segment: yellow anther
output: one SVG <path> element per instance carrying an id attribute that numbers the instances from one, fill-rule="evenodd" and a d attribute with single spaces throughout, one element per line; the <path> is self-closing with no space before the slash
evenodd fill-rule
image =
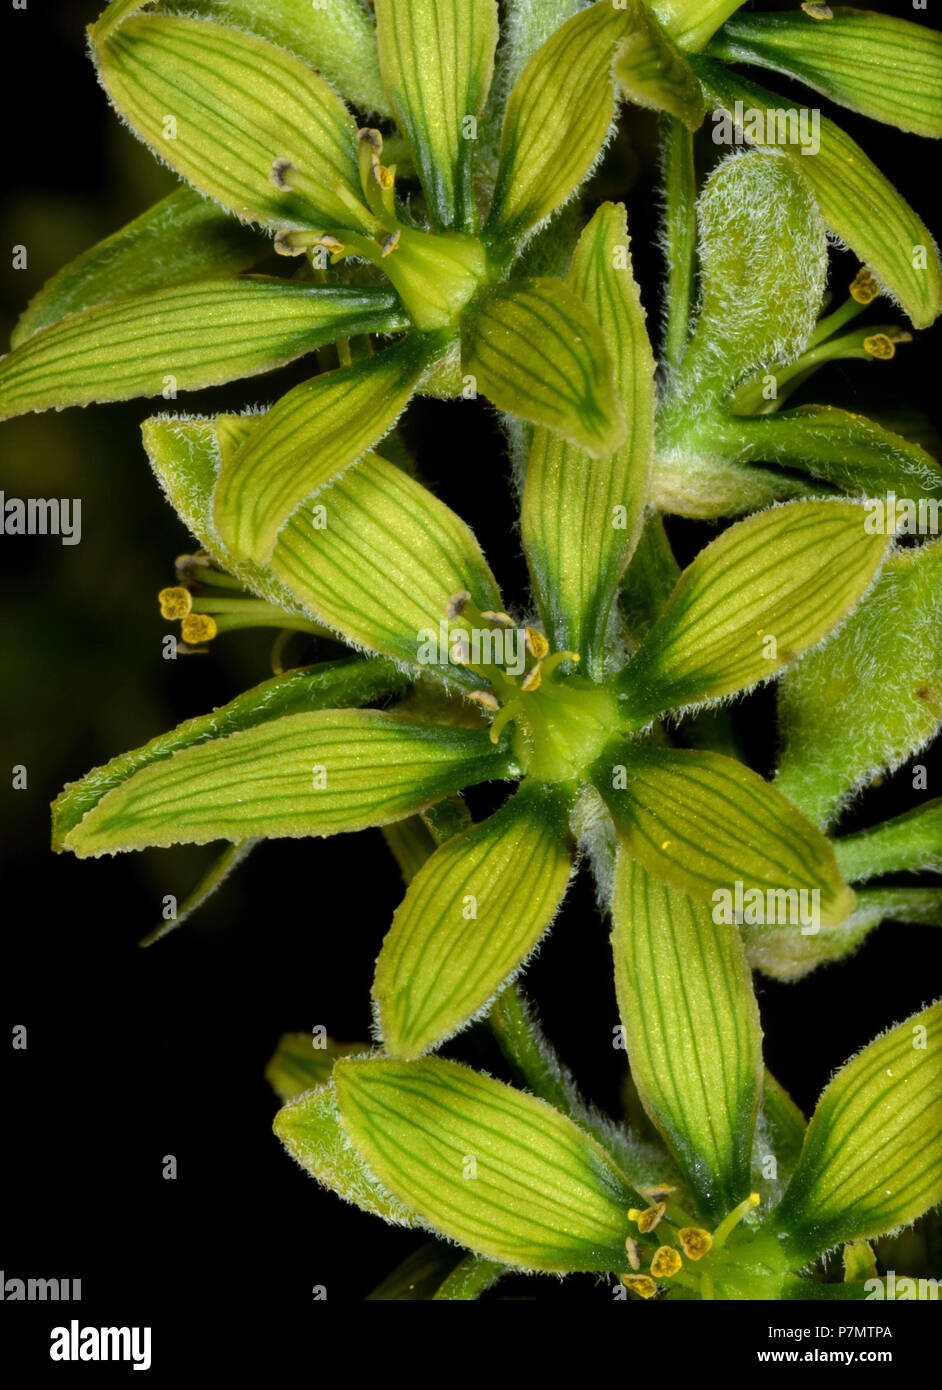
<path id="1" fill-rule="evenodd" d="M 848 289 L 852 298 L 857 302 L 865 305 L 870 303 L 881 294 L 881 290 L 872 274 L 866 267 L 861 267 Z"/>
<path id="2" fill-rule="evenodd" d="M 878 333 L 864 339 L 863 346 L 866 352 L 871 356 L 880 360 L 891 360 L 895 355 L 895 346 L 893 342 L 886 334 Z"/>
<path id="3" fill-rule="evenodd" d="M 818 0 L 806 0 L 801 6 L 802 11 L 810 17 L 816 20 L 828 20 L 833 19 L 833 12 L 829 5 Z"/>
<path id="4" fill-rule="evenodd" d="M 682 1258 L 678 1251 L 671 1246 L 661 1245 L 655 1253 L 650 1268 L 652 1276 L 656 1279 L 669 1278 L 676 1274 L 682 1266 Z"/>
<path id="5" fill-rule="evenodd" d="M 667 841 L 662 842 L 660 847 L 662 851 L 667 850 L 670 846 L 672 842 L 669 840 L 665 840 Z"/>
<path id="6" fill-rule="evenodd" d="M 471 598 L 470 592 L 466 590 L 459 590 L 448 599 L 445 610 L 448 620 L 453 620 L 459 616 Z"/>
<path id="7" fill-rule="evenodd" d="M 496 695 L 491 691 L 474 691 L 468 697 L 470 701 L 480 704 L 485 708 L 496 713 L 500 708 L 500 704 Z"/>
<path id="8" fill-rule="evenodd" d="M 625 1243 L 626 1253 L 630 1265 L 633 1271 L 640 1271 L 641 1263 L 641 1250 L 637 1241 L 633 1237 L 627 1236 Z"/>
<path id="9" fill-rule="evenodd" d="M 324 234 L 313 239 L 310 245 L 324 248 L 333 255 L 342 255 L 346 249 L 344 243 L 334 236 L 329 234 Z"/>
<path id="10" fill-rule="evenodd" d="M 683 1227 L 678 1230 L 678 1237 L 685 1254 L 692 1261 L 697 1261 L 709 1252 L 713 1244 L 713 1239 L 710 1233 L 704 1229 L 692 1227 Z"/>
<path id="11" fill-rule="evenodd" d="M 514 622 L 512 618 L 504 612 L 498 612 L 490 610 L 486 610 L 480 615 L 486 620 L 494 626 L 509 628 L 514 627 Z"/>
<path id="12" fill-rule="evenodd" d="M 628 1217 L 637 1224 L 640 1233 L 647 1234 L 656 1229 L 660 1223 L 666 1211 L 666 1202 L 659 1201 L 643 1210 L 633 1208 L 628 1210 Z"/>
<path id="13" fill-rule="evenodd" d="M 527 673 L 521 683 L 521 689 L 526 692 L 532 692 L 538 689 L 542 682 L 543 671 L 542 666 L 542 662 L 537 662 Z"/>
<path id="14" fill-rule="evenodd" d="M 541 660 L 550 653 L 550 644 L 546 637 L 535 629 L 528 626 L 525 630 L 527 649 L 536 660 Z"/>
<path id="15" fill-rule="evenodd" d="M 182 637 L 186 643 L 193 645 L 212 640 L 217 634 L 218 628 L 214 618 L 206 614 L 192 613 L 183 618 L 181 626 Z"/>
<path id="16" fill-rule="evenodd" d="M 373 165 L 373 173 L 377 183 L 383 191 L 389 191 L 394 187 L 395 179 L 392 169 L 376 161 Z"/>
<path id="17" fill-rule="evenodd" d="M 164 619 L 175 620 L 185 618 L 192 610 L 192 595 L 188 589 L 181 587 L 170 587 L 161 590 L 158 596 L 161 615 Z"/>
<path id="18" fill-rule="evenodd" d="M 383 241 L 381 247 L 381 254 L 384 259 L 393 253 L 399 245 L 401 238 L 401 229 L 396 229 L 393 233 L 389 234 Z"/>
<path id="19" fill-rule="evenodd" d="M 657 1292 L 656 1284 L 649 1276 L 640 1274 L 631 1274 L 621 1276 L 621 1283 L 630 1291 L 647 1300 L 655 1297 Z"/>
<path id="20" fill-rule="evenodd" d="M 642 1195 L 648 1198 L 653 1202 L 660 1202 L 665 1200 L 668 1196 L 676 1191 L 676 1187 L 665 1184 L 658 1184 L 656 1185 L 642 1189 Z"/>

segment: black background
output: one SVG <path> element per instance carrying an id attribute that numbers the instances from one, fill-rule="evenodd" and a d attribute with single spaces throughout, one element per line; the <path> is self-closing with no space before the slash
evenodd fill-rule
<path id="1" fill-rule="evenodd" d="M 33 1385 L 49 1374 L 47 1328 L 75 1314 L 85 1323 L 147 1323 L 155 1327 L 155 1372 L 181 1366 L 186 1340 L 216 1365 L 241 1355 L 239 1337 L 280 1350 L 285 1367 L 305 1364 L 290 1339 L 321 1328 L 327 1313 L 310 1291 L 325 1284 L 329 1304 L 358 1302 L 422 1238 L 384 1226 L 319 1189 L 286 1157 L 269 1130 L 276 1103 L 261 1073 L 282 1031 L 323 1025 L 339 1040 L 368 1038 L 371 965 L 402 889 L 378 831 L 325 841 L 264 844 L 189 926 L 148 952 L 135 943 L 156 922 L 164 893 L 185 894 L 206 858 L 186 850 L 81 863 L 48 850 L 48 803 L 67 779 L 267 677 L 268 636 L 243 633 L 218 641 L 210 656 L 164 662 L 154 594 L 172 579 L 172 558 L 191 545 L 150 476 L 137 431 L 153 405 L 137 402 L 10 421 L 0 430 L 0 484 L 10 496 L 82 496 L 83 542 L 70 549 L 52 538 L 0 537 L 3 576 L 0 811 L 4 818 L 2 977 L 3 1209 L 0 1266 L 8 1275 L 82 1278 L 83 1302 L 71 1309 L 0 1306 L 1 1362 L 22 1354 Z M 173 187 L 173 180 L 111 115 L 83 52 L 83 28 L 98 11 L 83 0 L 31 1 L 24 12 L 2 0 L 6 102 L 5 206 L 0 221 L 0 307 L 5 335 L 26 300 L 56 268 Z M 928 928 L 886 925 L 848 962 L 789 987 L 758 981 L 769 1066 L 807 1112 L 834 1068 L 887 1024 L 921 1007 L 938 989 L 941 938 Z M 593 1100 L 615 1109 L 622 1056 L 610 1048 L 616 1014 L 605 928 L 582 878 L 524 983 L 549 1033 Z M 423 403 L 412 410 L 406 426 L 428 484 L 473 525 L 511 604 L 525 601 L 525 579 L 502 440 L 486 405 Z M 597 196 L 628 196 L 635 263 L 653 326 L 659 321 L 652 117 L 633 112 L 595 183 Z M 838 364 L 816 379 L 815 395 L 870 412 L 897 400 L 935 410 L 938 338 L 932 330 L 888 365 Z M 842 112 L 838 117 L 925 217 L 940 167 L 932 145 Z M 303 366 L 179 403 L 202 412 L 273 400 L 303 375 Z M 774 765 L 773 698 L 766 692 L 741 703 L 738 718 L 754 764 L 765 773 Z M 863 797 L 845 825 L 865 825 L 916 803 L 907 767 L 880 790 Z M 611 1292 L 588 1279 L 509 1282 L 499 1293 L 610 1304 Z M 486 1036 L 472 1033 L 453 1052 L 500 1072 Z M 671 531 L 682 559 L 708 540 L 711 529 L 674 523 Z M 825 1320 L 802 1309 L 756 1310 L 755 1345 L 766 1322 Z M 11 271 L 9 246 L 27 244 L 29 269 Z M 12 765 L 28 766 L 28 790 L 11 790 Z M 10 1050 L 11 1029 L 27 1026 L 28 1050 Z M 834 283 L 850 280 L 857 263 L 842 254 Z M 930 767 L 929 795 L 938 794 L 940 761 L 923 758 Z M 177 1158 L 177 1180 L 160 1176 L 168 1153 Z M 668 1328 L 662 1307 L 647 1328 Z"/>

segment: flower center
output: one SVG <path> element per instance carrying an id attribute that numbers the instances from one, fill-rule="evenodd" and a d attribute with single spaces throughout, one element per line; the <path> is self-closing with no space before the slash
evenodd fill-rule
<path id="1" fill-rule="evenodd" d="M 580 662 L 579 654 L 567 651 L 552 652 L 545 636 L 531 626 L 523 629 L 525 656 L 521 669 L 509 670 L 507 665 L 474 659 L 482 647 L 477 635 L 497 628 L 514 629 L 513 621 L 504 613 L 482 612 L 474 607 L 466 590 L 454 595 L 447 608 L 448 619 L 459 624 L 465 634 L 457 650 L 460 661 L 489 681 L 490 688 L 470 696 L 495 715 L 489 736 L 496 744 L 507 726 L 512 724 L 512 749 L 527 774 L 547 783 L 577 783 L 584 780 L 586 773 L 618 727 L 619 717 L 616 697 L 609 691 L 565 671 Z"/>
<path id="2" fill-rule="evenodd" d="M 359 167 L 365 206 L 353 192 L 347 189 L 351 215 L 350 227 L 325 228 L 318 232 L 285 229 L 276 236 L 275 248 L 279 253 L 292 256 L 318 250 L 334 264 L 348 257 L 360 257 L 381 268 L 397 290 L 415 326 L 424 332 L 456 327 L 461 312 L 488 276 L 486 250 L 477 238 L 456 232 L 433 233 L 403 224 L 398 217 L 395 192 L 396 167 L 382 164 L 383 140 L 378 129 L 359 130 Z M 279 187 L 305 192 L 305 174 L 286 159 L 277 159 L 269 177 Z"/>

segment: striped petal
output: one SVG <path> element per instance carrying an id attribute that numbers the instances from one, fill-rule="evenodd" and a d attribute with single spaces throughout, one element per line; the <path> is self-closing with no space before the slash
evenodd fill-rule
<path id="1" fill-rule="evenodd" d="M 28 411 L 163 394 L 167 397 L 271 370 L 328 342 L 360 333 L 395 331 L 406 322 L 395 295 L 378 288 L 326 288 L 261 277 L 220 279 L 165 287 L 99 304 L 63 319 L 29 338 L 0 361 L 0 419 Z"/>
<path id="2" fill-rule="evenodd" d="M 820 927 L 843 921 L 853 909 L 854 895 L 842 878 L 830 842 L 792 804 L 754 772 L 736 760 L 711 752 L 615 744 L 593 770 L 595 784 L 611 810 L 623 846 L 653 874 L 698 898 L 713 901 L 716 920 L 784 923 L 795 932 L 816 933 Z"/>
<path id="3" fill-rule="evenodd" d="M 628 438 L 617 452 L 601 466 L 589 454 L 546 427 L 535 428 L 528 457 L 522 513 L 523 541 L 547 633 L 554 648 L 579 652 L 593 677 L 601 677 L 607 630 L 615 593 L 640 533 L 652 469 L 654 428 L 654 361 L 645 326 L 645 316 L 631 268 L 626 214 L 622 205 L 606 204 L 598 211 L 578 242 L 567 284 L 595 316 L 614 360 L 616 391 L 626 408 Z"/>
<path id="4" fill-rule="evenodd" d="M 315 377 L 292 390 L 271 409 L 245 443 L 224 460 L 214 501 L 214 523 L 225 543 L 239 556 L 262 564 L 271 558 L 280 530 L 297 507 L 373 447 L 388 433 L 406 406 L 428 363 L 428 352 L 421 339 L 410 336 L 391 347 L 346 367 Z"/>
<path id="5" fill-rule="evenodd" d="M 290 610 L 313 616 L 353 644 L 419 668 L 458 687 L 475 689 L 482 679 L 451 660 L 445 607 L 457 590 L 467 590 L 481 611 L 503 608 L 496 583 L 468 526 L 453 512 L 399 468 L 375 455 L 367 456 L 319 495 L 310 514 L 296 512 L 280 534 L 270 564 L 263 568 L 237 558 L 221 543 L 212 523 L 211 506 L 220 456 L 243 443 L 260 424 L 257 416 L 223 416 L 216 421 L 158 418 L 145 422 L 144 439 L 151 463 L 170 501 L 192 533 L 219 563 L 261 596 Z"/>
<path id="6" fill-rule="evenodd" d="M 875 1236 L 911 1222 L 942 1200 L 942 1004 L 936 1004 L 875 1040 L 839 1072 L 824 1091 L 809 1124 L 799 1166 L 771 1223 L 795 1269 L 840 1242 Z"/>
<path id="7" fill-rule="evenodd" d="M 761 1089 L 761 1031 L 751 977 L 739 936 L 733 926 L 714 923 L 707 910 L 682 893 L 659 882 L 621 851 L 618 857 L 612 911 L 616 989 L 632 1077 L 647 1111 L 681 1167 L 704 1212 L 716 1220 L 737 1205 L 749 1192 L 753 1133 Z"/>
<path id="8" fill-rule="evenodd" d="M 401 1061 L 380 1059 L 338 1061 L 334 1074 L 343 1123 L 353 1148 L 368 1168 L 396 1198 L 434 1230 L 489 1258 L 518 1267 L 552 1271 L 627 1269 L 625 1208 L 635 1199 L 629 1184 L 600 1145 L 566 1117 L 543 1102 L 456 1063 L 435 1058 Z"/>
<path id="9" fill-rule="evenodd" d="M 557 911 L 573 868 L 565 797 L 548 788 L 528 783 L 493 816 L 443 844 L 417 873 L 397 911 L 378 958 L 373 990 L 380 1032 L 388 1054 L 412 1058 L 439 1044 L 476 1017 L 535 947 Z"/>
<path id="10" fill-rule="evenodd" d="M 220 839 L 236 841 L 255 835 L 274 837 L 324 836 L 383 824 L 402 818 L 468 785 L 507 775 L 508 759 L 495 751 L 485 732 L 419 723 L 379 710 L 319 710 L 284 716 L 249 729 L 176 752 L 137 771 L 106 794 L 65 837 L 62 845 L 82 857 L 184 843 L 203 844 Z"/>
<path id="11" fill-rule="evenodd" d="M 804 651 L 822 641 L 847 617 L 871 584 L 882 562 L 891 538 L 867 530 L 867 513 L 860 504 L 843 501 L 797 502 L 763 511 L 731 527 L 702 551 L 680 577 L 668 605 L 617 682 L 629 715 L 640 726 L 663 711 L 721 698 L 774 677 Z"/>
<path id="12" fill-rule="evenodd" d="M 376 21 L 383 81 L 399 123 L 411 146 L 432 216 L 437 227 L 472 231 L 476 223 L 473 171 L 477 124 L 490 88 L 498 35 L 497 0 L 376 0 Z"/>
<path id="13" fill-rule="evenodd" d="M 624 441 L 626 434 L 624 411 L 615 394 L 612 364 L 598 323 L 578 296 L 561 282 L 547 278 L 535 278 L 500 287 L 485 300 L 466 329 L 463 354 L 466 372 L 474 378 L 478 389 L 498 407 L 521 418 L 551 428 L 595 458 L 608 458 Z"/>

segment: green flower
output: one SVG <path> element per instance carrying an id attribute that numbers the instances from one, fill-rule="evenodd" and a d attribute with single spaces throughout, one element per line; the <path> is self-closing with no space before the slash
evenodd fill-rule
<path id="1" fill-rule="evenodd" d="M 463 1027 L 525 961 L 555 916 L 571 875 L 577 839 L 594 846 L 602 885 L 606 880 L 607 828 L 650 872 L 705 901 L 736 887 L 812 894 L 823 926 L 846 920 L 855 903 L 824 834 L 743 763 L 715 751 L 676 748 L 656 720 L 726 700 L 780 673 L 845 619 L 874 580 L 891 538 L 866 532 L 863 506 L 847 500 L 802 501 L 759 513 L 719 536 L 684 571 L 630 660 L 612 619 L 619 587 L 641 532 L 652 450 L 653 362 L 643 357 L 643 315 L 629 264 L 617 271 L 614 250 L 628 246 L 623 208 L 605 205 L 579 242 L 570 276 L 611 345 L 621 386 L 630 396 L 631 435 L 606 470 L 546 426 L 535 429 L 528 449 L 522 527 L 541 623 L 508 617 L 495 581 L 466 525 L 405 472 L 377 454 L 368 455 L 289 520 L 265 568 L 229 549 L 214 523 L 229 458 L 266 427 L 266 417 L 157 418 L 144 427 L 147 450 L 170 500 L 219 568 L 255 594 L 245 620 L 278 623 L 277 609 L 327 629 L 376 657 L 294 674 L 97 771 L 65 791 L 56 806 L 56 844 L 83 856 L 178 843 L 332 834 L 402 821 L 479 782 L 514 779 L 522 785 L 490 819 L 452 834 L 411 883 L 378 961 L 374 992 L 382 1034 L 391 1052 L 414 1057 Z M 238 599 L 199 599 L 194 638 L 237 620 Z M 413 694 L 384 710 L 351 708 L 397 694 L 411 681 Z"/>
<path id="2" fill-rule="evenodd" d="M 428 1246 L 416 1258 L 424 1276 L 412 1293 L 396 1292 L 396 1274 L 373 1297 L 475 1298 L 508 1268 L 538 1272 L 611 1274 L 632 1298 L 784 1300 L 893 1298 L 911 1281 L 882 1279 L 866 1241 L 918 1219 L 942 1199 L 942 1004 L 935 1004 L 875 1040 L 835 1075 L 823 1093 L 809 1124 L 762 1063 L 759 1015 L 740 935 L 687 895 L 658 881 L 622 851 L 616 871 L 613 916 L 615 981 L 633 1087 L 653 1128 L 647 1139 L 590 1111 L 541 1039 L 535 1054 L 513 1041 L 531 1095 L 441 1057 L 402 1060 L 330 1046 L 315 1054 L 309 1036 L 284 1038 L 267 1075 L 286 1103 L 275 1118 L 275 1132 L 304 1168 L 339 1195 L 389 1222 L 424 1227 L 464 1248 L 468 1254 Z M 533 1030 L 511 1001 L 496 1027 Z M 820 1259 L 843 1245 L 843 1283 Z"/>
<path id="3" fill-rule="evenodd" d="M 0 414 L 193 390 L 268 370 L 336 343 L 336 364 L 288 392 L 242 451 L 230 458 L 215 501 L 219 531 L 244 554 L 264 563 L 289 512 L 387 435 L 415 391 L 469 397 L 481 392 L 502 409 L 558 430 L 595 456 L 606 457 L 625 439 L 626 427 L 605 343 L 586 307 L 557 279 L 521 272 L 517 259 L 530 236 L 584 182 L 608 137 L 615 112 L 614 58 L 629 25 L 626 12 L 605 0 L 575 14 L 538 48 L 539 28 L 520 16 L 510 28 L 490 105 L 499 32 L 496 0 L 378 0 L 374 27 L 355 0 L 319 9 L 283 4 L 257 19 L 241 3 L 204 5 L 232 25 L 114 0 L 90 33 L 99 80 L 132 130 L 195 189 L 230 213 L 230 217 L 183 189 L 58 276 L 30 307 L 0 368 Z M 394 115 L 402 135 L 356 125 L 343 99 L 295 50 L 320 55 L 341 79 L 357 67 L 329 55 L 349 43 L 375 76 L 352 90 Z M 274 234 L 274 251 L 300 260 L 298 277 L 234 274 L 258 262 L 273 245 L 232 219 Z M 403 196 L 399 163 L 420 192 Z"/>

